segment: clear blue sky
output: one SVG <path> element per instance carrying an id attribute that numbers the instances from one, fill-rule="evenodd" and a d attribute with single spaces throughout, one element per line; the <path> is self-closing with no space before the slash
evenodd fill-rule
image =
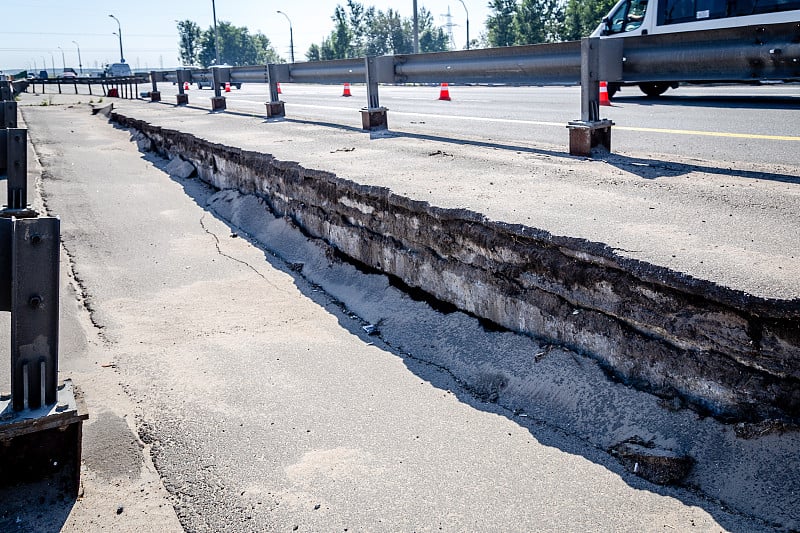
<path id="1" fill-rule="evenodd" d="M 135 69 L 154 69 L 178 66 L 178 38 L 175 20 L 191 19 L 205 29 L 212 25 L 212 0 L 133 0 L 118 2 L 91 0 L 0 0 L 0 70 L 35 68 L 41 71 L 43 62 L 60 72 L 63 63 L 78 70 L 77 41 L 84 68 L 93 68 L 119 61 L 119 40 L 113 33 L 117 31 L 117 23 L 107 15 L 114 14 L 121 22 L 125 60 Z M 337 4 L 345 4 L 345 0 L 335 1 L 317 0 L 271 1 L 261 0 L 216 0 L 217 20 L 230 22 L 237 26 L 246 26 L 251 33 L 262 32 L 270 39 L 277 53 L 289 60 L 289 25 L 286 19 L 275 11 L 281 10 L 290 17 L 294 31 L 295 56 L 297 61 L 303 60 L 311 43 L 319 44 L 333 29 L 332 14 Z M 465 9 L 459 0 L 418 0 L 418 8 L 426 7 L 433 14 L 435 23 L 444 26 L 446 22 L 445 14 L 450 10 L 454 40 L 461 49 L 466 42 L 465 27 Z M 485 21 L 489 13 L 488 0 L 463 0 L 469 12 L 471 39 L 485 32 Z M 392 8 L 406 18 L 412 15 L 412 0 L 389 1 L 379 0 L 365 0 L 362 4 L 384 10 Z"/>

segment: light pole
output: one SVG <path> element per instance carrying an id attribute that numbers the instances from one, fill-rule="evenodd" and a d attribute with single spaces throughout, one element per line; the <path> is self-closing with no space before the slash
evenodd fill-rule
<path id="1" fill-rule="evenodd" d="M 81 57 L 79 43 L 73 40 L 72 42 L 76 45 L 77 49 L 78 58 L 79 62 L 79 67 L 81 75 L 83 74 Z"/>
<path id="2" fill-rule="evenodd" d="M 466 6 L 463 0 L 459 0 L 463 7 L 464 7 L 466 14 L 466 49 L 468 50 L 470 49 L 469 28 L 469 14 Z"/>
<path id="3" fill-rule="evenodd" d="M 215 40 L 216 64 L 218 66 L 220 65 L 220 61 L 219 42 L 217 24 L 216 14 L 215 7 L 215 0 L 212 0 L 212 6 L 213 20 Z"/>
<path id="4" fill-rule="evenodd" d="M 413 53 L 417 54 L 420 52 L 419 45 L 419 30 L 418 11 L 417 0 L 413 0 Z"/>
<path id="5" fill-rule="evenodd" d="M 295 61 L 294 55 L 293 38 L 293 30 L 291 21 L 289 17 L 283 12 L 279 10 L 277 12 L 278 14 L 282 14 L 286 18 L 289 23 L 290 33 L 290 48 L 291 62 L 294 63 Z"/>
<path id="6" fill-rule="evenodd" d="M 63 49 L 60 46 L 56 47 L 61 51 L 62 59 L 62 74 L 64 70 L 65 72 L 66 67 L 65 62 L 65 57 Z"/>
<path id="7" fill-rule="evenodd" d="M 54 56 L 52 52 L 50 52 L 51 57 L 51 61 L 53 77 L 55 78 L 55 69 Z"/>
<path id="8" fill-rule="evenodd" d="M 118 32 L 117 34 L 119 39 L 120 55 L 120 61 L 121 63 L 125 63 L 123 52 L 122 37 L 121 26 L 120 22 L 113 14 L 109 14 L 108 16 L 116 21 L 118 25 Z"/>

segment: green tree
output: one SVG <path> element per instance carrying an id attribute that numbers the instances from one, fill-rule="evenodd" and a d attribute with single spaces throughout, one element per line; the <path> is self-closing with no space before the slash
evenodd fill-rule
<path id="1" fill-rule="evenodd" d="M 488 30 L 488 43 L 493 47 L 509 46 L 514 45 L 516 41 L 516 37 L 514 25 L 514 18 L 516 11 L 516 0 L 491 0 L 489 6 L 493 13 L 488 18 L 486 22 L 486 26 Z"/>
<path id="2" fill-rule="evenodd" d="M 219 55 L 221 64 L 236 66 L 262 64 L 270 62 L 279 62 L 280 58 L 272 47 L 268 38 L 262 34 L 250 35 L 247 27 L 237 27 L 228 22 L 218 22 L 217 28 L 219 39 Z M 202 32 L 200 39 L 199 61 L 202 66 L 207 67 L 213 65 L 216 61 L 215 38 L 213 27 Z"/>
<path id="3" fill-rule="evenodd" d="M 516 8 L 513 20 L 515 39 L 515 43 L 520 45 L 553 42 L 557 42 L 560 36 L 561 22 L 563 15 L 563 9 L 559 0 L 523 0 Z"/>
<path id="4" fill-rule="evenodd" d="M 321 51 L 320 46 L 316 45 L 317 44 L 312 44 L 309 48 L 305 55 L 307 61 L 321 61 Z"/>
<path id="5" fill-rule="evenodd" d="M 199 26 L 191 20 L 178 21 L 177 27 L 179 34 L 179 42 L 180 60 L 182 65 L 196 65 L 198 62 L 199 46 L 201 35 L 201 31 Z"/>
<path id="6" fill-rule="evenodd" d="M 442 28 L 434 25 L 432 14 L 425 7 L 421 7 L 418 14 L 419 32 L 419 44 L 421 52 L 432 52 L 447 51 L 449 47 L 448 37 Z"/>
<path id="7" fill-rule="evenodd" d="M 561 32 L 562 38 L 566 40 L 578 40 L 591 34 L 604 17 L 616 3 L 616 0 L 568 0 L 565 9 L 564 21 Z"/>

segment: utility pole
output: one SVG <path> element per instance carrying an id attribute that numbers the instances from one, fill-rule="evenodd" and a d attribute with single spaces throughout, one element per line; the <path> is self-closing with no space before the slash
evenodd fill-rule
<path id="1" fill-rule="evenodd" d="M 56 47 L 61 51 L 62 59 L 62 73 L 65 71 L 66 67 L 65 62 L 65 58 L 64 51 L 60 46 Z"/>

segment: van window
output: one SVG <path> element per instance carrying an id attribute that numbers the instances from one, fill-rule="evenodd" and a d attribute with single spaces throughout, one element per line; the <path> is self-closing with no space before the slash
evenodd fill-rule
<path id="1" fill-rule="evenodd" d="M 680 23 L 711 19 L 742 16 L 800 9 L 800 0 L 666 0 L 660 3 L 657 24 L 660 25 Z"/>
<path id="2" fill-rule="evenodd" d="M 620 7 L 609 17 L 607 25 L 606 34 L 622 33 L 632 31 L 640 27 L 644 19 L 647 7 L 647 0 L 630 0 L 618 6 Z"/>

